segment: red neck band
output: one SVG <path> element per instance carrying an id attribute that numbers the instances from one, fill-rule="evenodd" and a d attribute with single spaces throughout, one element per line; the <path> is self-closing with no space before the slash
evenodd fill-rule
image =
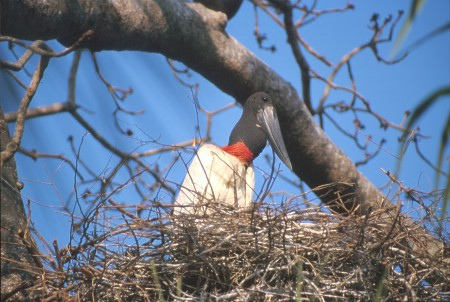
<path id="1" fill-rule="evenodd" d="M 241 141 L 239 141 L 239 142 L 230 146 L 225 146 L 221 148 L 224 151 L 236 157 L 242 162 L 248 165 L 250 165 L 252 162 L 254 158 L 253 154 L 247 146 Z"/>

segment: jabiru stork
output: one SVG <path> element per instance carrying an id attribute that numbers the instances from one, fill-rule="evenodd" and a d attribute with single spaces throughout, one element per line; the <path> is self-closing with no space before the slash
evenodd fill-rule
<path id="1" fill-rule="evenodd" d="M 227 146 L 221 147 L 210 144 L 203 145 L 194 156 L 175 202 L 174 214 L 194 214 L 199 215 L 210 213 L 209 207 L 213 204 L 225 205 L 240 209 L 248 208 L 251 204 L 254 190 L 254 172 L 252 162 L 264 149 L 268 141 L 275 152 L 288 168 L 292 170 L 292 168 L 281 133 L 278 118 L 270 96 L 263 92 L 257 92 L 249 97 L 244 104 L 242 115 L 232 131 Z"/>

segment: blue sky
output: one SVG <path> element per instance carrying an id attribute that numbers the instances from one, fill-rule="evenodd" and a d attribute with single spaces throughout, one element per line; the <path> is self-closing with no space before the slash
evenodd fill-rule
<path id="1" fill-rule="evenodd" d="M 77 101 L 82 107 L 79 112 L 100 132 L 118 147 L 125 151 L 154 149 L 163 144 L 176 144 L 190 139 L 196 134 L 197 114 L 190 90 L 182 85 L 174 78 L 165 58 L 160 55 L 140 52 L 99 52 L 98 59 L 103 75 L 114 85 L 125 88 L 132 87 L 134 91 L 122 105 L 129 110 L 144 110 L 145 114 L 133 116 L 120 114 L 121 127 L 133 129 L 133 137 L 118 134 L 112 119 L 114 105 L 110 95 L 96 75 L 88 53 L 83 53 L 77 80 Z M 369 50 L 359 54 L 351 62 L 358 90 L 370 101 L 373 110 L 395 123 L 400 123 L 404 112 L 412 109 L 424 98 L 434 90 L 450 83 L 450 34 L 448 31 L 417 48 L 402 62 L 388 66 L 378 62 Z M 16 157 L 19 176 L 24 183 L 23 198 L 31 200 L 33 217 L 37 229 L 50 241 L 56 237 L 62 246 L 68 241 L 69 220 L 60 213 L 61 207 L 73 197 L 74 173 L 67 165 L 58 160 L 46 159 L 34 161 L 18 153 Z M 411 1 L 362 0 L 354 1 L 355 9 L 341 14 L 329 14 L 302 28 L 300 34 L 314 48 L 335 63 L 353 48 L 368 41 L 372 33 L 368 27 L 372 14 L 378 12 L 382 20 L 390 14 L 395 15 L 399 9 L 407 11 Z M 67 139 L 70 135 L 91 168 L 99 175 L 107 175 L 117 159 L 103 148 L 67 114 L 28 120 L 22 147 L 45 153 L 65 154 L 68 158 L 75 159 Z M 301 91 L 299 72 L 286 41 L 285 33 L 259 10 L 260 32 L 267 35 L 266 45 L 276 44 L 276 53 L 260 50 L 253 35 L 254 22 L 252 5 L 245 0 L 242 8 L 226 27 L 228 32 Z M 380 169 L 395 170 L 399 131 L 381 131 L 374 119 L 362 116 L 366 125 L 361 135 L 372 135 L 375 143 L 384 137 L 388 140 L 380 154 L 367 165 L 360 170 L 379 187 L 389 182 Z M 52 60 L 45 74 L 44 80 L 30 107 L 47 105 L 67 100 L 67 81 L 72 55 Z M 450 102 L 447 98 L 442 100 L 419 121 L 421 132 L 429 137 L 421 143 L 422 151 L 432 162 L 436 162 L 439 136 L 450 109 Z M 407 46 L 433 29 L 449 21 L 450 15 L 449 0 L 426 1 L 403 46 Z M 434 173 L 410 147 L 405 155 L 400 178 L 406 185 L 428 191 L 433 188 Z M 199 103 L 208 110 L 215 110 L 235 101 L 200 76 L 192 72 L 189 82 L 200 84 Z M 229 133 L 240 115 L 241 109 L 236 107 L 215 117 L 212 130 L 213 141 L 220 146 L 227 143 Z M 329 122 L 325 122 L 325 131 L 340 148 L 354 161 L 363 160 L 363 155 L 352 142 L 339 133 Z M 0 77 L 1 103 L 6 112 L 15 110 L 23 92 L 16 93 L 8 88 L 9 78 L 2 72 Z M 186 172 L 184 167 L 177 165 L 167 175 L 173 182 L 181 182 Z M 278 180 L 273 189 L 295 195 L 300 193 L 298 188 Z M 315 107 L 323 92 L 324 84 L 313 80 L 312 94 Z M 327 77 L 331 70 L 309 56 L 309 63 L 314 70 Z M 339 115 L 335 117 L 346 130 L 353 131 L 353 116 Z M 147 163 L 151 166 L 157 162 L 162 166 L 171 161 L 172 153 L 160 157 L 148 158 Z M 347 1 L 319 1 L 319 7 L 343 7 Z M 379 48 L 383 58 L 391 58 L 393 43 L 387 43 Z M 200 132 L 204 135 L 207 119 L 200 112 L 198 116 Z M 118 196 L 118 201 L 133 203 L 135 197 L 124 192 Z M 344 68 L 338 75 L 336 82 L 349 85 Z M 5 44 L 0 44 L 0 57 L 12 59 Z M 331 93 L 330 102 L 351 97 L 341 93 Z M 268 171 L 262 156 L 255 161 L 256 166 Z M 30 78 L 22 71 L 19 75 L 27 84 Z M 54 49 L 62 49 L 56 42 L 49 42 Z M 395 31 L 397 35 L 403 23 L 405 16 Z M 257 187 L 261 183 L 262 177 L 257 175 Z M 283 167 L 286 176 L 294 176 Z M 449 170 L 448 158 L 443 168 Z M 271 154 L 270 148 L 266 148 L 264 153 Z M 371 151 L 378 147 L 372 142 Z"/>

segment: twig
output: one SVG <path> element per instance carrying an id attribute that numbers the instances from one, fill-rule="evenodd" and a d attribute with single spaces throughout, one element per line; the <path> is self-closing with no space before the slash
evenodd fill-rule
<path id="1" fill-rule="evenodd" d="M 371 20 L 374 24 L 372 28 L 374 32 L 369 42 L 363 44 L 355 48 L 348 53 L 340 60 L 331 73 L 327 80 L 327 84 L 325 88 L 316 111 L 322 112 L 324 104 L 330 92 L 331 85 L 330 85 L 341 68 L 341 67 L 345 65 L 356 55 L 366 48 L 370 48 L 373 52 L 377 60 L 381 61 L 387 64 L 392 64 L 401 60 L 406 56 L 404 56 L 397 60 L 390 62 L 382 59 L 379 55 L 377 49 L 377 45 L 383 43 L 391 41 L 394 28 L 401 16 L 400 12 L 397 19 L 392 23 L 388 39 L 380 39 L 380 36 L 387 25 L 390 23 L 391 19 L 390 17 L 386 18 L 383 24 L 379 27 L 378 20 L 378 15 L 374 14 Z"/>
<path id="2" fill-rule="evenodd" d="M 27 49 L 23 55 L 16 61 L 18 62 L 12 62 L 0 60 L 0 68 L 3 68 L 8 69 L 14 71 L 20 71 L 25 65 L 29 60 L 35 52 L 31 49 Z M 38 41 L 33 42 L 31 46 L 31 47 L 39 49 L 41 49 L 45 47 L 45 43 L 40 40 L 36 40 Z M 1 40 L 1 35 L 0 38 Z"/>
<path id="3" fill-rule="evenodd" d="M 66 55 L 74 50 L 79 47 L 82 42 L 92 36 L 94 32 L 93 30 L 88 30 L 82 34 L 80 38 L 73 44 L 64 50 L 60 52 L 56 53 L 50 50 L 51 49 L 47 46 L 43 48 L 33 45 L 29 45 L 22 41 L 22 40 L 11 37 L 5 36 L 0 36 L 0 41 L 7 41 L 21 46 L 32 51 L 33 52 L 42 56 L 51 57 L 61 57 Z M 42 43 L 38 45 L 43 45 Z"/>
<path id="4" fill-rule="evenodd" d="M 43 116 L 52 115 L 58 113 L 68 112 L 72 110 L 79 108 L 76 104 L 74 109 L 72 105 L 66 102 L 63 103 L 59 102 L 58 103 L 54 103 L 50 105 L 43 106 L 27 109 L 25 113 L 24 119 L 30 119 Z M 5 113 L 5 118 L 6 122 L 12 122 L 16 121 L 18 116 L 19 112 L 13 112 L 9 113 Z"/>

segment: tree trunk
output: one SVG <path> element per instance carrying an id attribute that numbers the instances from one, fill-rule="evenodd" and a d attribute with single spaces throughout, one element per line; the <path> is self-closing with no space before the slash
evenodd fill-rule
<path id="1" fill-rule="evenodd" d="M 38 251 L 28 230 L 26 214 L 20 194 L 20 190 L 23 186 L 18 180 L 15 160 L 12 158 L 6 162 L 1 171 L 1 292 L 2 300 L 13 295 L 16 300 L 28 300 L 32 299 L 32 295 L 23 290 L 31 285 L 35 278 L 35 274 L 39 265 L 39 261 L 33 257 L 33 251 Z M 0 108 L 0 125 L 1 151 L 5 150 L 6 145 L 10 140 L 8 128 L 1 107 Z M 15 296 L 13 294 L 17 292 Z"/>

